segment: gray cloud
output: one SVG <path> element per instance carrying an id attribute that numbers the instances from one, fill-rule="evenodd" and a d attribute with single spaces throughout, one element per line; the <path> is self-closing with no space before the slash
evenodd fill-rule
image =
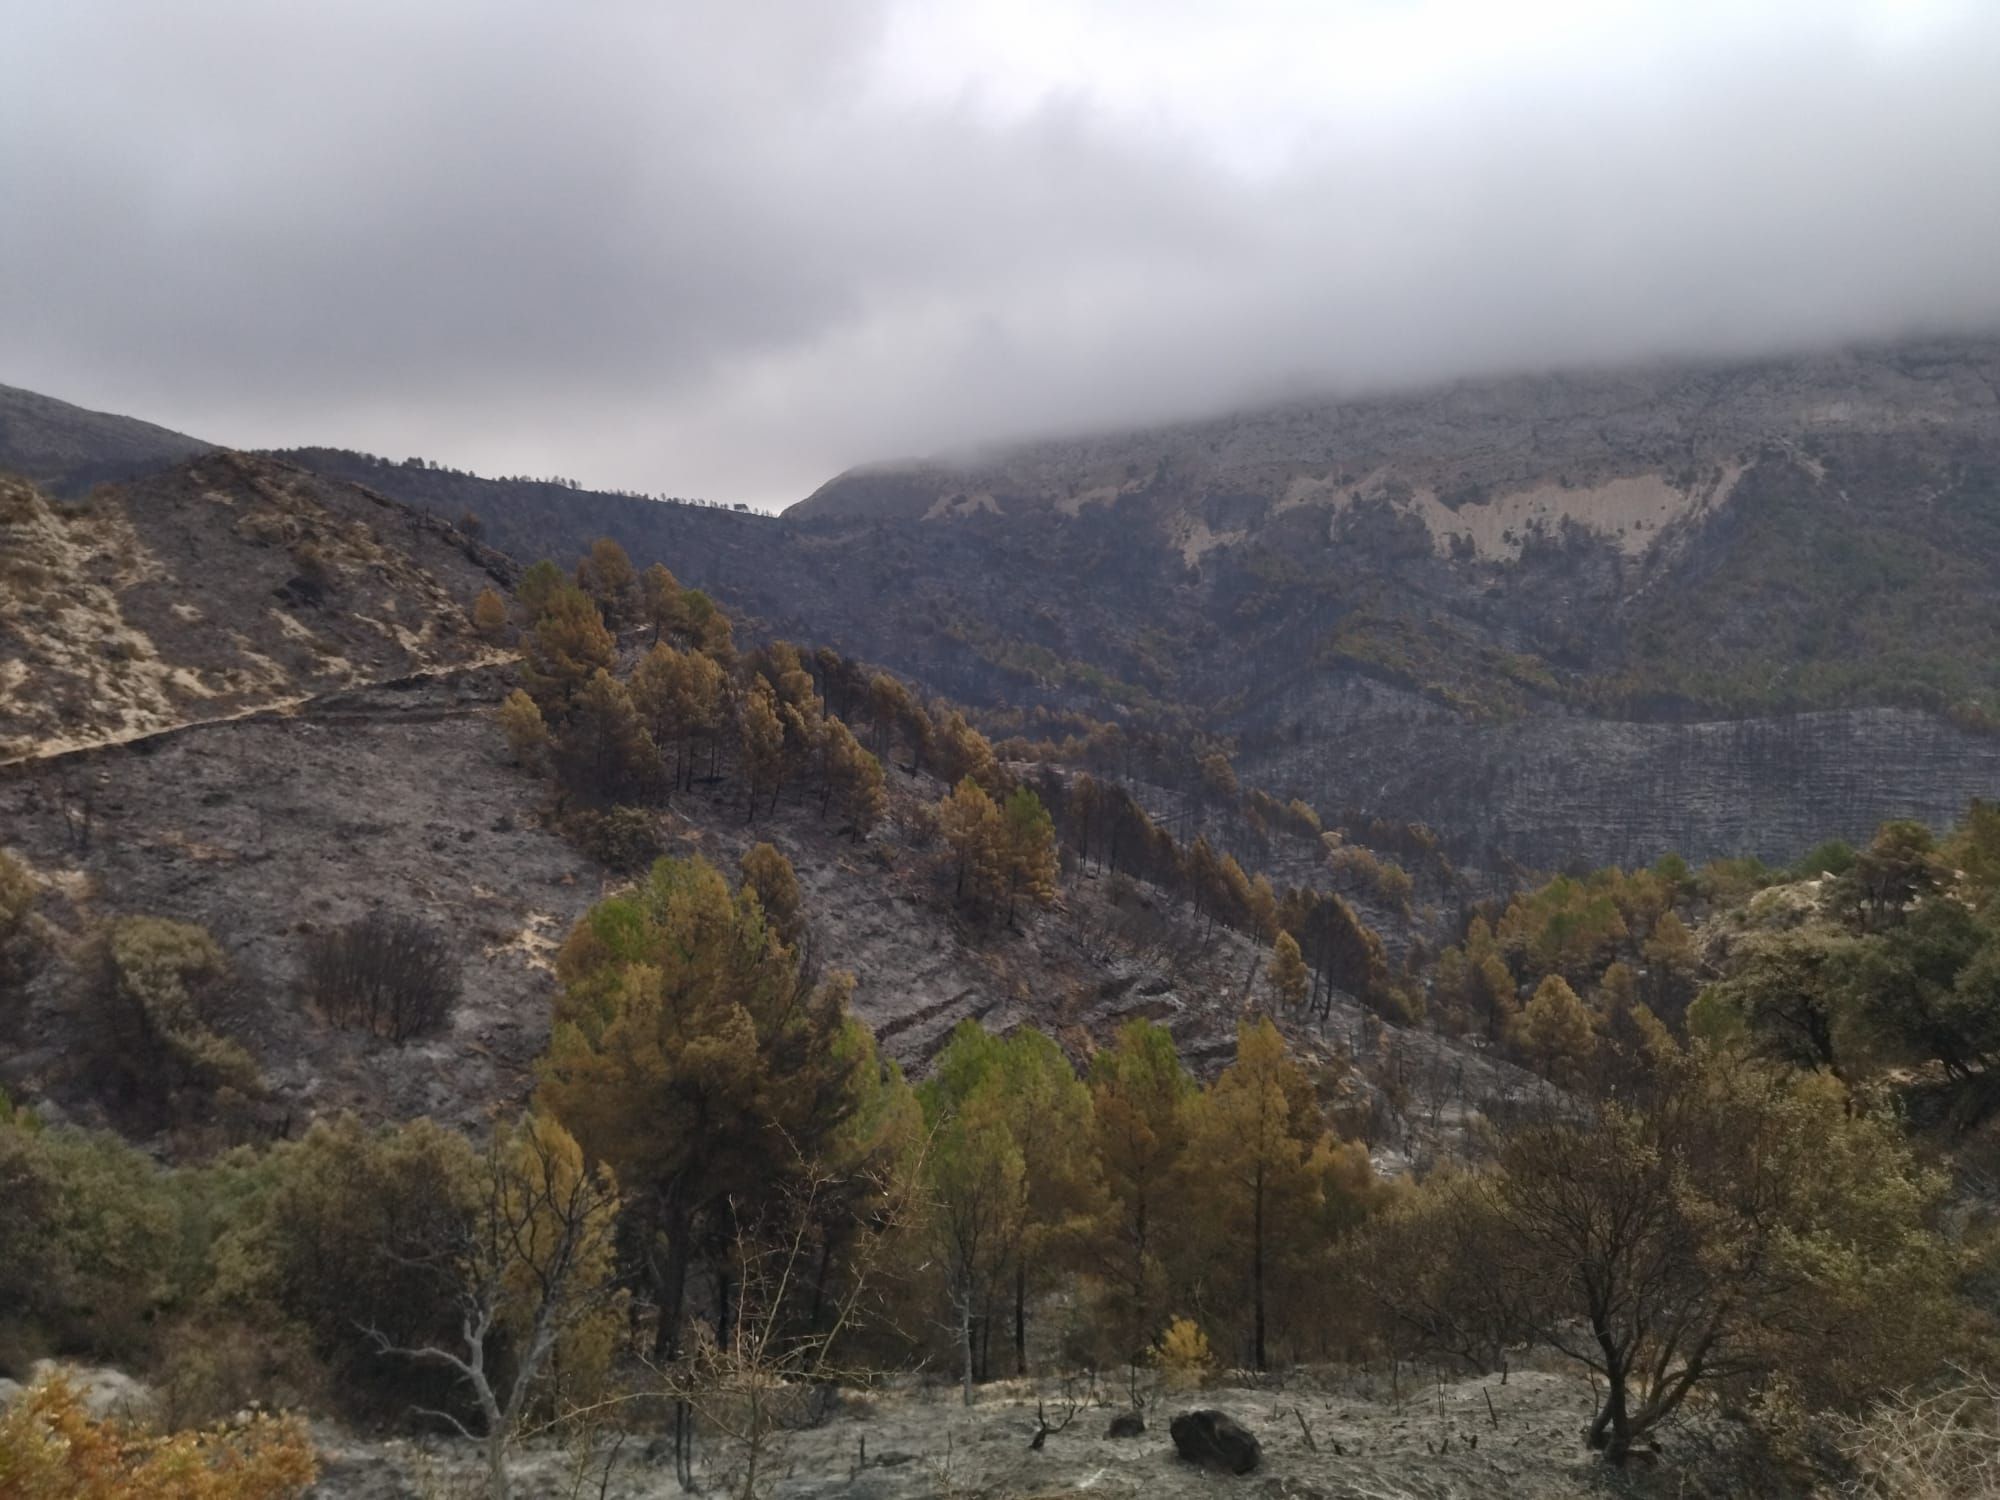
<path id="1" fill-rule="evenodd" d="M 1521 68 L 1472 70 L 1402 92 L 1343 71 L 1339 28 L 1317 23 L 1288 48 L 1286 7 L 1090 7 L 1099 56 L 1056 55 L 1077 39 L 1027 5 L 1013 40 L 1061 65 L 1007 94 L 972 56 L 905 46 L 915 9 L 821 0 L 555 6 L 512 0 L 306 7 L 200 0 L 168 6 L 84 3 L 17 6 L 0 26 L 14 64 L 0 113 L 0 378 L 239 443 L 336 442 L 502 471 L 561 472 L 594 482 L 783 505 L 848 463 L 1037 431 L 1179 415 L 1305 386 L 1357 389 L 1489 370 L 1667 354 L 1729 353 L 2000 322 L 2000 8 L 1950 5 L 1910 37 L 1863 24 L 1881 4 L 1774 4 L 1747 26 L 1740 7 L 1630 5 L 1624 32 L 1573 29 L 1574 6 L 1519 7 L 1550 41 Z M 1286 64 L 1266 102 L 1241 71 L 1154 111 L 1111 46 L 1124 34 L 1201 80 L 1211 45 Z M 1357 27 L 1385 0 L 1350 0 Z M 1328 100 L 1313 95 L 1323 50 Z"/>

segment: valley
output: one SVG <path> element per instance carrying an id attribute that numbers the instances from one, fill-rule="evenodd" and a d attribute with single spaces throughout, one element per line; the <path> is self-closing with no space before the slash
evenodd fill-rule
<path id="1" fill-rule="evenodd" d="M 1375 0 L 241 4 L 1 6 L 0 428 L 0 1500 L 2000 1500 L 2000 195 L 2000 3 Z"/>
<path id="2" fill-rule="evenodd" d="M 1988 345 L 1700 375 L 1554 378 L 1040 446 L 970 465 L 857 470 L 779 518 L 307 449 L 244 455 L 11 394 L 0 557 L 0 1179 L 29 1211 L 1 1239 L 0 1455 L 70 1419 L 52 1357 L 257 1461 L 317 1468 L 319 1495 L 667 1493 L 698 1484 L 787 1497 L 1193 1490 L 1169 1417 L 1212 1402 L 1256 1429 L 1269 1493 L 1470 1499 L 1622 1493 L 1815 1495 L 1888 1462 L 1884 1390 L 1988 1360 L 2000 872 L 2000 740 L 1985 712 L 2000 500 Z M 1580 1301 L 1576 1265 L 1642 1280 L 1629 1301 Z M 1097 1428 L 1138 1410 L 1156 1427 L 1130 1457 Z M 1825 1354 L 1829 1307 L 1861 1356 Z M 243 1423 L 253 1401 L 312 1416 Z"/>

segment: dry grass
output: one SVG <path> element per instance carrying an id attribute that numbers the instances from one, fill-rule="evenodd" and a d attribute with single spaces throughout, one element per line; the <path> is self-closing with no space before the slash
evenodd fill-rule
<path id="1" fill-rule="evenodd" d="M 1947 1388 L 1927 1394 L 1900 1393 L 1844 1428 L 1840 1447 L 1858 1471 L 1849 1493 L 1875 1500 L 1989 1500 L 2000 1493 L 2000 1386 L 1984 1375 L 1962 1374 L 1962 1379 Z"/>

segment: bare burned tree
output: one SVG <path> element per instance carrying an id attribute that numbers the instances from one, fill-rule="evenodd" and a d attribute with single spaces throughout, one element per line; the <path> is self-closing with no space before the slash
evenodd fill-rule
<path id="1" fill-rule="evenodd" d="M 1048 1437 L 1060 1433 L 1072 1424 L 1083 1408 L 1084 1403 L 1073 1392 L 1065 1391 L 1055 1421 L 1050 1420 L 1046 1401 L 1038 1400 L 1036 1417 L 1037 1429 L 1029 1445 L 1031 1451 L 1041 1451 Z"/>
<path id="2" fill-rule="evenodd" d="M 416 917 L 377 910 L 343 927 L 313 934 L 306 941 L 304 959 L 305 984 L 312 1001 L 331 1023 L 351 1029 L 367 1029 L 397 1043 L 443 1028 L 463 991 L 459 960 L 443 936 Z"/>
<path id="3" fill-rule="evenodd" d="M 552 1121 L 529 1116 L 514 1131 L 495 1138 L 485 1160 L 477 1206 L 467 1218 L 435 1230 L 430 1242 L 391 1248 L 384 1253 L 431 1272 L 459 1313 L 459 1341 L 454 1345 L 399 1346 L 378 1328 L 365 1330 L 379 1351 L 445 1367 L 456 1374 L 478 1406 L 484 1429 L 488 1500 L 509 1500 L 506 1453 L 565 1336 L 595 1316 L 615 1315 L 615 1238 L 619 1201 L 615 1182 L 604 1168 L 588 1169 L 573 1139 Z M 467 1438 L 476 1436 L 452 1413 L 426 1409 L 421 1414 L 441 1418 Z"/>
<path id="4" fill-rule="evenodd" d="M 54 808 L 61 818 L 69 847 L 75 853 L 86 854 L 90 851 L 94 832 L 95 786 L 89 775 L 65 764 L 57 773 L 43 781 L 40 788 L 44 804 Z"/>
<path id="5" fill-rule="evenodd" d="M 815 1168 L 807 1171 L 763 1224 L 743 1224 L 734 1243 L 734 1302 L 714 1327 L 699 1327 L 692 1350 L 664 1378 L 675 1405 L 677 1474 L 684 1488 L 693 1488 L 692 1433 L 695 1420 L 720 1444 L 727 1484 L 741 1500 L 754 1500 L 769 1480 L 788 1434 L 817 1420 L 828 1387 L 858 1374 L 837 1365 L 839 1341 L 865 1319 L 878 1260 L 908 1213 L 909 1171 L 867 1174 L 865 1190 L 857 1192 L 854 1174 Z M 845 1220 L 839 1234 L 851 1245 L 839 1290 L 825 1288 L 822 1249 L 830 1225 Z"/>

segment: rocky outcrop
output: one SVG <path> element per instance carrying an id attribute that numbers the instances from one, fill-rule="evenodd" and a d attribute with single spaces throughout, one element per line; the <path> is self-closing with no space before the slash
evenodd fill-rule
<path id="1" fill-rule="evenodd" d="M 1970 339 L 1764 360 L 1478 381 L 1371 398 L 1310 400 L 1176 424 L 1032 442 L 973 457 L 866 465 L 839 475 L 786 513 L 795 519 L 920 518 L 942 523 L 985 512 L 1069 514 L 1141 495 L 1156 512 L 1229 493 L 1266 495 L 1286 505 L 1335 504 L 1357 492 L 1382 494 L 1415 513 L 1434 505 L 1472 520 L 1510 495 L 1545 494 L 1539 504 L 1559 509 L 1562 491 L 1591 491 L 1629 523 L 1647 519 L 1650 502 L 1636 490 L 1608 488 L 1610 481 L 1650 475 L 1692 504 L 1714 498 L 1716 483 L 1697 476 L 1769 441 L 1808 442 L 1820 433 L 1957 432 L 1990 440 L 2000 436 L 2000 344 Z M 1525 520 L 1538 505 L 1526 503 L 1507 512 Z"/>

